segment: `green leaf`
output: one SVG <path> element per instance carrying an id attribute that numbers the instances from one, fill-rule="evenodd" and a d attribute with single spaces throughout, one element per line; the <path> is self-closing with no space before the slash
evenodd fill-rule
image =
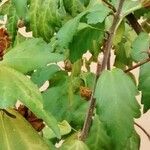
<path id="1" fill-rule="evenodd" d="M 134 60 L 137 61 L 141 61 L 147 58 L 148 58 L 148 54 L 146 53 L 149 49 L 150 45 L 150 37 L 147 33 L 143 33 L 143 32 L 139 34 L 139 35 L 135 40 L 132 45 L 132 52 L 131 54 Z"/>
<path id="2" fill-rule="evenodd" d="M 139 150 L 140 148 L 140 137 L 136 132 L 135 130 L 134 130 L 131 137 L 128 139 L 127 145 L 125 149 L 123 150 Z"/>
<path id="3" fill-rule="evenodd" d="M 64 52 L 64 50 L 68 49 L 69 45 L 72 41 L 74 36 L 75 36 L 78 31 L 77 29 L 78 29 L 81 18 L 85 16 L 83 15 L 87 15 L 86 14 L 94 9 L 98 3 L 97 1 L 97 3 L 92 5 L 82 12 L 72 19 L 71 19 L 64 24 L 60 29 L 53 40 L 51 40 L 53 47 L 53 49 L 55 49 L 60 52 Z"/>
<path id="4" fill-rule="evenodd" d="M 59 126 L 61 136 L 64 135 L 69 134 L 71 131 L 71 127 L 67 121 L 65 120 L 63 121 L 62 122 L 58 124 L 58 128 Z M 43 128 L 45 129 L 42 130 L 43 134 L 43 138 L 44 137 L 47 139 L 51 139 L 56 137 L 56 136 L 52 130 L 48 127 L 47 126 Z"/>
<path id="5" fill-rule="evenodd" d="M 12 2 L 14 5 L 16 9 L 17 15 L 20 17 L 18 18 L 24 19 L 26 15 L 27 11 L 27 0 L 12 0 Z"/>
<path id="6" fill-rule="evenodd" d="M 78 92 L 80 85 L 80 78 L 78 77 L 73 78 L 68 76 L 62 72 L 57 72 L 53 77 L 48 80 L 50 80 L 50 84 L 49 89 L 43 92 L 44 105 L 44 109 L 50 112 L 55 116 L 58 121 L 66 120 L 70 123 L 71 123 L 76 126 L 77 125 L 78 127 L 82 125 L 85 118 L 85 112 L 88 106 L 88 103 L 84 100 L 82 99 L 78 93 Z"/>
<path id="7" fill-rule="evenodd" d="M 58 2 L 58 0 L 31 0 L 30 2 L 29 13 L 29 17 L 30 29 L 32 30 L 34 38 L 35 37 L 39 37 L 41 36 L 45 41 L 49 42 L 51 37 L 52 37 L 55 31 L 55 28 L 60 26 L 61 23 L 60 22 L 61 20 L 58 8 L 59 7 Z"/>
<path id="8" fill-rule="evenodd" d="M 148 64 L 143 64 L 145 65 L 141 66 L 140 70 L 139 81 L 139 90 L 142 91 L 142 97 L 141 101 L 143 105 L 144 103 L 144 112 L 148 111 L 150 108 L 150 91 L 149 93 L 150 85 L 150 63 L 146 63 Z"/>
<path id="9" fill-rule="evenodd" d="M 43 100 L 41 95 L 36 85 L 33 84 L 28 77 L 25 76 L 19 72 L 6 66 L 0 65 L 0 108 L 6 108 L 15 105 L 17 100 L 19 100 L 26 106 L 38 117 L 44 120 L 50 128 L 54 131 L 58 138 L 59 137 L 60 137 L 59 129 L 57 125 L 57 122 L 53 116 L 48 112 L 43 109 Z"/>
<path id="10" fill-rule="evenodd" d="M 80 75 L 80 76 L 83 81 L 84 81 L 84 85 L 85 87 L 89 87 L 91 90 L 93 87 L 95 76 L 95 74 L 90 72 L 85 72 Z"/>
<path id="11" fill-rule="evenodd" d="M 81 71 L 81 67 L 83 63 L 81 59 L 78 60 L 72 64 L 71 77 L 78 77 L 80 75 Z"/>
<path id="12" fill-rule="evenodd" d="M 38 85 L 38 87 L 41 87 L 45 82 L 46 81 L 52 77 L 56 72 L 60 71 L 60 67 L 59 69 L 58 65 L 51 65 L 49 66 L 48 66 L 38 69 L 32 74 L 31 79 L 34 83 Z"/>
<path id="13" fill-rule="evenodd" d="M 89 10 L 89 14 L 86 16 L 87 20 L 88 25 L 89 24 L 93 24 L 102 23 L 109 13 L 110 11 L 110 9 L 101 3 L 102 4 L 98 4 L 93 7 L 90 9 Z"/>
<path id="14" fill-rule="evenodd" d="M 72 42 L 69 44 L 70 54 L 70 58 L 72 62 L 74 62 L 79 59 L 83 57 L 82 56 L 87 50 L 91 50 L 90 51 L 93 55 L 97 56 L 99 52 L 100 46 L 102 42 L 104 35 L 104 25 L 102 24 L 100 24 L 95 27 L 95 28 L 88 25 L 87 26 L 83 25 L 85 26 L 79 31 L 78 32 L 73 38 Z"/>
<path id="15" fill-rule="evenodd" d="M 123 18 L 127 15 L 133 12 L 142 8 L 142 6 L 141 1 L 136 1 L 126 0 L 124 3 L 121 14 L 122 18 Z M 118 7 L 118 5 L 119 1 L 116 1 Z"/>
<path id="16" fill-rule="evenodd" d="M 6 1 L 3 3 L 1 3 L 0 11 L 0 15 L 4 15 L 3 16 L 8 13 L 10 5 L 11 5 L 11 2 L 10 1 Z"/>
<path id="17" fill-rule="evenodd" d="M 126 41 L 122 40 L 119 44 L 115 46 L 115 54 L 116 56 L 114 66 L 116 66 L 116 67 L 124 70 L 125 68 L 126 70 L 126 66 L 131 66 L 132 64 L 132 60 L 130 54 L 131 51 L 129 50 L 131 50 L 130 45 L 130 43 Z"/>
<path id="18" fill-rule="evenodd" d="M 75 16 L 80 13 L 85 9 L 83 3 L 79 0 L 64 0 L 64 5 L 67 12 L 69 12 L 70 15 L 74 17 Z"/>
<path id="19" fill-rule="evenodd" d="M 121 42 L 123 36 L 125 31 L 125 23 L 123 20 L 117 29 L 113 40 L 113 44 L 116 45 Z"/>
<path id="20" fill-rule="evenodd" d="M 64 143 L 60 149 L 61 150 L 89 150 L 89 148 L 81 141 L 75 139 L 73 140 L 69 140 Z"/>
<path id="21" fill-rule="evenodd" d="M 83 6 L 87 6 L 89 4 L 90 0 L 79 0 L 85 5 Z"/>
<path id="22" fill-rule="evenodd" d="M 18 18 L 15 7 L 13 5 L 11 1 L 12 0 L 8 0 L 10 1 L 7 1 L 2 5 L 0 9 L 0 14 L 2 15 L 6 15 L 7 13 L 7 20 L 6 24 L 7 32 L 8 32 L 11 39 L 12 44 L 13 43 L 15 39 L 15 37 L 17 33 L 17 26 Z"/>
<path id="23" fill-rule="evenodd" d="M 20 33 L 18 32 L 15 38 L 14 45 L 13 44 L 14 48 L 17 44 L 18 45 L 26 40 L 28 40 L 28 38 L 24 36 Z"/>
<path id="24" fill-rule="evenodd" d="M 23 73 L 27 73 L 28 72 L 42 67 L 48 64 L 49 63 L 57 62 L 63 60 L 63 56 L 59 54 L 53 53 L 50 52 L 50 45 L 46 44 L 42 39 L 38 39 L 34 38 L 33 39 L 29 39 L 17 45 L 7 53 L 5 55 L 2 62 L 1 63 L 5 65 L 7 65 Z"/>
<path id="25" fill-rule="evenodd" d="M 34 150 L 32 149 L 40 150 L 42 149 L 47 150 L 51 150 L 51 146 L 50 148 L 46 143 L 32 127 L 20 114 L 15 111 L 16 110 L 9 109 L 8 112 L 15 116 L 16 116 L 16 118 L 12 118 L 2 111 L 0 111 L 0 149 L 3 150 L 28 150 Z"/>
<path id="26" fill-rule="evenodd" d="M 73 37 L 77 31 L 80 20 L 86 13 L 87 12 L 84 12 L 78 15 L 74 18 L 65 23 L 63 27 L 62 25 L 62 27 L 58 32 L 56 36 L 56 47 L 61 51 L 62 51 L 67 48 L 68 48 L 70 42 L 72 41 Z"/>
<path id="27" fill-rule="evenodd" d="M 91 150 L 110 150 L 111 148 L 111 140 L 109 136 L 108 136 L 104 127 L 101 121 L 100 121 L 98 116 L 95 116 L 94 120 L 93 121 L 92 127 L 91 127 L 89 135 L 86 141 L 86 143 Z"/>
<path id="28" fill-rule="evenodd" d="M 45 90 L 47 91 L 43 93 L 44 105 L 44 109 L 46 109 L 46 110 L 51 112 L 56 117 L 58 121 L 61 121 L 65 119 L 68 121 L 67 115 L 68 117 L 68 112 L 66 110 L 67 107 L 66 106 L 70 104 L 67 104 L 67 98 L 62 95 L 64 94 L 62 93 L 65 93 L 64 87 L 60 86 L 61 87 L 54 87 L 47 90 Z M 63 98 L 61 97 L 63 96 Z"/>
<path id="29" fill-rule="evenodd" d="M 135 97 L 137 93 L 137 90 L 134 83 L 132 82 L 131 78 L 126 75 L 122 70 L 118 69 L 114 69 L 111 71 L 104 71 L 98 80 L 98 84 L 97 82 L 95 97 L 96 95 L 98 109 L 98 113 L 102 122 L 106 127 L 108 135 L 112 138 L 113 146 L 115 150 L 118 150 L 125 146 L 128 138 L 130 137 L 134 128 L 134 117 L 139 117 L 140 115 L 140 107 L 137 102 Z"/>
<path id="30" fill-rule="evenodd" d="M 50 88 L 45 92 L 43 93 L 44 103 L 44 109 L 50 112 L 56 117 L 58 121 L 61 121 L 65 119 L 70 123 L 71 121 L 76 125 L 81 125 L 83 122 L 85 116 L 85 112 L 87 108 L 88 104 L 89 103 L 84 103 L 87 101 L 82 100 L 78 95 L 74 95 L 71 88 L 71 95 L 70 93 L 68 85 L 64 85 L 62 86 L 58 86 Z"/>

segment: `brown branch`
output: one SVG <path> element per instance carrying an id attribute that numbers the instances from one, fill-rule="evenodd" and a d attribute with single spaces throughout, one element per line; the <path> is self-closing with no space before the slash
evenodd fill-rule
<path id="1" fill-rule="evenodd" d="M 116 29 L 116 27 L 120 19 L 120 15 L 123 4 L 123 2 L 126 0 L 120 0 L 120 1 L 117 11 L 116 11 L 112 25 L 110 28 L 109 32 L 107 33 L 109 34 L 108 37 L 108 38 L 103 48 L 104 56 L 104 58 L 102 62 L 102 69 L 101 67 L 102 71 L 105 70 L 105 69 L 107 65 L 108 60 L 110 51 L 111 51 L 113 38 L 114 37 L 114 33 Z"/>
<path id="2" fill-rule="evenodd" d="M 145 133 L 149 140 L 150 140 L 150 135 L 142 126 L 135 122 L 133 123 L 138 127 Z"/>
<path id="3" fill-rule="evenodd" d="M 137 34 L 139 35 L 143 30 L 141 26 L 138 22 L 135 16 L 133 15 L 135 14 L 130 13 L 132 14 L 127 15 L 126 17 L 132 27 Z"/>
<path id="4" fill-rule="evenodd" d="M 114 17 L 112 25 L 109 30 L 108 34 L 108 38 L 107 39 L 105 43 L 104 41 L 103 50 L 102 50 L 104 53 L 104 58 L 103 56 L 102 67 L 100 64 L 98 59 L 97 64 L 97 66 L 96 77 L 94 82 L 94 86 L 92 95 L 90 99 L 90 104 L 87 112 L 85 121 L 84 122 L 83 128 L 81 132 L 80 140 L 84 141 L 87 138 L 89 130 L 91 125 L 93 113 L 95 106 L 96 99 L 94 97 L 97 81 L 102 72 L 103 71 L 104 71 L 107 66 L 109 55 L 112 47 L 112 43 L 114 35 L 115 30 L 120 18 L 120 15 L 123 4 L 125 0 L 120 0 L 118 8 L 114 16 Z"/>
<path id="5" fill-rule="evenodd" d="M 133 15 L 132 13 L 126 16 L 126 17 L 129 23 L 136 33 L 139 34 L 143 31 L 142 27 L 138 22 L 135 16 L 134 17 L 134 13 Z M 113 12 L 116 12 L 116 8 L 109 2 L 106 0 L 101 0 L 111 9 L 112 9 Z"/>
<path id="6" fill-rule="evenodd" d="M 100 65 L 99 60 L 97 63 L 96 76 L 95 80 L 93 84 L 94 84 L 94 86 L 92 94 L 90 98 L 90 102 L 88 110 L 86 116 L 83 127 L 82 132 L 81 130 L 80 140 L 84 141 L 87 137 L 88 135 L 89 130 L 91 125 L 93 113 L 95 108 L 96 99 L 94 97 L 95 90 L 96 88 L 97 80 L 98 80 L 101 69 L 101 63 Z"/>
<path id="7" fill-rule="evenodd" d="M 142 61 L 131 67 L 123 71 L 126 73 L 127 73 L 145 64 L 146 63 L 150 62 L 150 58 L 146 58 L 148 59 Z"/>

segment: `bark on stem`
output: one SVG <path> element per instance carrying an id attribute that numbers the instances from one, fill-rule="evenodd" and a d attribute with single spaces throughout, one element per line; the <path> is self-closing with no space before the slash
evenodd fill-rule
<path id="1" fill-rule="evenodd" d="M 112 47 L 112 43 L 114 35 L 116 28 L 117 25 L 120 19 L 120 15 L 122 8 L 123 4 L 125 0 L 120 0 L 119 3 L 118 8 L 114 16 L 113 22 L 111 27 L 110 28 L 108 32 L 108 37 L 106 41 L 103 46 L 104 57 L 103 56 L 102 67 L 100 64 L 98 59 L 97 64 L 96 78 L 95 79 L 93 92 L 90 100 L 90 105 L 87 112 L 85 120 L 82 131 L 81 132 L 80 140 L 84 141 L 87 138 L 91 124 L 92 120 L 93 113 L 95 106 L 96 99 L 94 97 L 97 81 L 102 72 L 103 71 L 104 71 L 107 66 L 108 61 L 110 52 Z"/>
<path id="2" fill-rule="evenodd" d="M 136 18 L 132 12 L 131 14 L 127 15 L 126 18 L 131 26 L 137 34 L 141 34 L 139 33 L 143 32 L 142 26 L 139 24 Z M 101 0 L 111 9 L 112 9 L 113 12 L 116 12 L 116 9 L 109 1 L 105 0 Z"/>

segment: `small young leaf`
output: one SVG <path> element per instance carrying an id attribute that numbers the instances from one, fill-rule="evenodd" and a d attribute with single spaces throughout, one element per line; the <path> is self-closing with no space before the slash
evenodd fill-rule
<path id="1" fill-rule="evenodd" d="M 34 38 L 33 39 L 29 39 L 17 45 L 7 53 L 6 54 L 3 59 L 2 64 L 7 65 L 23 73 L 27 73 L 28 72 L 42 67 L 47 65 L 48 63 L 52 63 L 57 62 L 63 60 L 63 56 L 59 54 L 53 53 L 50 52 L 50 45 L 46 44 L 42 39 Z"/>
<path id="2" fill-rule="evenodd" d="M 51 150 L 51 148 L 46 143 L 38 134 L 26 120 L 18 113 L 14 110 L 10 109 L 6 110 L 17 118 L 12 118 L 6 114 L 4 112 L 0 111 L 0 134 L 0 149 L 3 150 L 21 150 L 19 149 L 26 150 L 34 149 L 39 150 L 43 149 L 46 150 Z"/>
<path id="3" fill-rule="evenodd" d="M 146 53 L 149 49 L 150 45 L 150 36 L 146 33 L 142 32 L 135 40 L 132 45 L 132 54 L 131 52 L 132 58 L 136 61 L 141 61 L 147 58 L 148 58 L 148 54 Z"/>
<path id="4" fill-rule="evenodd" d="M 98 108 L 98 113 L 102 122 L 103 122 L 106 127 L 108 135 L 112 138 L 113 146 L 114 144 L 114 149 L 122 149 L 126 144 L 127 140 L 132 134 L 132 132 L 134 128 L 134 117 L 139 117 L 140 115 L 140 107 L 137 102 L 135 97 L 137 93 L 137 90 L 134 83 L 132 81 L 122 70 L 118 69 L 114 69 L 111 71 L 104 71 L 98 80 L 95 96 L 96 96 Z"/>
<path id="5" fill-rule="evenodd" d="M 144 104 L 144 112 L 147 112 L 150 108 L 150 94 L 149 89 L 150 91 L 150 63 L 146 63 L 148 64 L 143 64 L 145 65 L 141 66 L 140 70 L 139 83 L 139 90 L 142 91 L 142 104 Z"/>
<path id="6" fill-rule="evenodd" d="M 59 129 L 57 125 L 57 122 L 53 116 L 48 112 L 43 109 L 43 104 L 42 100 L 43 100 L 41 95 L 36 85 L 35 85 L 30 81 L 31 80 L 19 72 L 6 66 L 0 65 L 0 108 L 4 109 L 8 107 L 13 106 L 15 105 L 17 100 L 19 100 L 26 106 L 38 117 L 44 120 L 50 128 L 54 131 L 58 138 L 59 137 L 60 137 Z"/>

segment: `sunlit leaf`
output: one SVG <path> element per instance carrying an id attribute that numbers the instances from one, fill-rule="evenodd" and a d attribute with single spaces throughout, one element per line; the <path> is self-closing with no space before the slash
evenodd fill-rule
<path id="1" fill-rule="evenodd" d="M 15 105 L 17 100 L 19 100 L 26 106 L 38 117 L 44 120 L 50 128 L 52 128 L 55 133 L 56 133 L 57 137 L 60 137 L 59 130 L 59 129 L 57 126 L 57 122 L 53 116 L 48 112 L 43 109 L 42 97 L 36 85 L 33 84 L 28 77 L 25 76 L 15 70 L 8 67 L 2 66 L 4 65 L 0 65 L 0 108 L 6 108 Z"/>
<path id="2" fill-rule="evenodd" d="M 47 150 L 51 150 L 51 148 L 39 135 L 25 119 L 18 113 L 14 110 L 7 109 L 9 110 L 6 110 L 17 118 L 12 118 L 5 113 L 6 112 L 0 111 L 0 149 L 3 150 L 20 150 L 20 148 L 23 150 L 34 150 L 32 149 L 40 150 L 42 149 Z"/>
<path id="3" fill-rule="evenodd" d="M 7 65 L 23 73 L 26 73 L 33 70 L 40 68 L 47 65 L 48 63 L 52 63 L 57 62 L 63 60 L 63 56 L 59 54 L 50 52 L 51 47 L 41 39 L 36 38 L 32 38 L 24 41 L 17 45 L 7 53 L 6 54 L 4 57 L 3 61 L 1 63 L 5 65 Z"/>

